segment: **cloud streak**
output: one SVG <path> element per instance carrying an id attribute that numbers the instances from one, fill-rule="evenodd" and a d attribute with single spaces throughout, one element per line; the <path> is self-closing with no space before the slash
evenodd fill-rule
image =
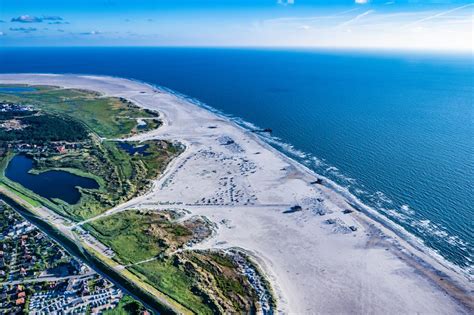
<path id="1" fill-rule="evenodd" d="M 20 15 L 22 16 L 15 17 L 11 19 L 11 22 L 26 23 L 41 23 L 44 21 L 52 21 L 48 24 L 65 24 L 69 23 L 65 21 L 62 17 L 58 16 L 47 16 L 47 15 L 40 17 L 28 15 Z"/>
<path id="2" fill-rule="evenodd" d="M 65 21 L 52 21 L 54 22 L 50 22 L 47 24 L 54 25 L 63 25 L 70 24 L 69 22 Z"/>
<path id="3" fill-rule="evenodd" d="M 403 26 L 405 28 L 411 27 L 424 22 L 427 21 L 438 18 L 456 11 L 469 7 L 474 5 L 474 3 L 470 3 L 472 4 L 469 4 L 457 7 L 449 10 L 443 11 L 433 15 L 414 21 Z"/>
<path id="4" fill-rule="evenodd" d="M 432 5 L 409 5 L 404 2 L 416 2 L 420 0 L 396 0 L 396 4 L 389 5 L 393 0 L 375 0 L 365 4 L 357 5 L 354 0 L 343 0 L 350 5 L 324 6 L 307 6 L 308 0 L 298 1 L 291 7 L 277 6 L 277 0 L 272 0 L 271 9 L 263 11 L 259 5 L 255 12 L 246 9 L 237 13 L 224 10 L 207 13 L 191 10 L 185 14 L 181 12 L 159 12 L 151 11 L 129 12 L 108 18 L 107 12 L 101 12 L 100 19 L 86 11 L 73 15 L 67 11 L 48 11 L 51 15 L 43 15 L 41 11 L 25 11 L 31 15 L 18 16 L 21 11 L 1 16 L 8 23 L 0 25 L 0 30 L 7 33 L 8 38 L 1 41 L 13 45 L 47 45 L 88 45 L 95 42 L 106 45 L 153 46 L 157 45 L 202 46 L 242 46 L 360 48 L 364 49 L 381 48 L 415 49 L 472 51 L 472 11 L 474 3 L 467 3 Z M 22 27 L 37 27 L 37 32 L 29 35 L 20 32 L 36 32 L 28 29 Z M 16 30 L 9 32 L 8 27 L 16 27 Z M 13 17 L 17 22 L 8 24 Z M 151 27 L 159 23 L 159 27 Z M 49 30 L 42 29 L 49 26 Z M 445 2 L 449 0 L 437 0 Z"/>
<path id="5" fill-rule="evenodd" d="M 37 29 L 32 27 L 26 27 L 28 28 L 22 27 L 17 28 L 13 27 L 10 27 L 9 29 L 10 31 L 19 32 L 28 33 L 37 31 Z"/>
<path id="6" fill-rule="evenodd" d="M 360 14 L 349 20 L 338 25 L 338 27 L 344 27 L 354 23 L 355 22 L 368 15 L 375 12 L 375 10 L 369 10 Z"/>
<path id="7" fill-rule="evenodd" d="M 95 31 L 85 32 L 77 33 L 80 35 L 84 35 L 88 36 L 93 35 L 98 35 L 102 34 L 101 32 L 97 31 L 93 30 Z"/>
<path id="8" fill-rule="evenodd" d="M 42 20 L 53 21 L 63 21 L 63 18 L 59 16 L 44 16 L 43 15 Z"/>

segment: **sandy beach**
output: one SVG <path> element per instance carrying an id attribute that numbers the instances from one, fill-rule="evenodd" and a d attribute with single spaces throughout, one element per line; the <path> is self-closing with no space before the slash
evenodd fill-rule
<path id="1" fill-rule="evenodd" d="M 473 314 L 473 281 L 438 257 L 434 256 L 415 240 L 409 240 L 388 223 L 377 220 L 378 214 L 360 204 L 340 188 L 274 149 L 255 134 L 218 115 L 174 95 L 146 84 L 130 80 L 111 77 L 41 74 L 0 74 L 0 84 L 12 84 L 50 85 L 97 91 L 105 95 L 125 98 L 144 108 L 153 109 L 160 113 L 163 125 L 156 130 L 130 138 L 134 140 L 163 139 L 183 143 L 187 150 L 170 163 L 164 173 L 155 181 L 151 191 L 104 213 L 101 217 L 129 209 L 185 209 L 192 215 L 203 215 L 215 224 L 217 230 L 212 237 L 194 247 L 199 248 L 241 248 L 251 255 L 268 277 L 276 293 L 279 312 L 295 314 Z"/>

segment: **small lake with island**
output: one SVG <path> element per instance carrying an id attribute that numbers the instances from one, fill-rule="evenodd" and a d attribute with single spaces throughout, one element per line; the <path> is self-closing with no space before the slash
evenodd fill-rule
<path id="1" fill-rule="evenodd" d="M 143 156 L 147 156 L 151 154 L 146 150 L 150 147 L 149 146 L 148 144 L 140 145 L 135 145 L 125 142 L 120 142 L 119 145 L 121 149 L 125 151 L 131 155 L 133 155 L 136 153 L 137 153 Z"/>
<path id="2" fill-rule="evenodd" d="M 26 188 L 45 198 L 51 199 L 55 198 L 60 199 L 70 204 L 75 204 L 81 199 L 81 194 L 78 187 L 89 189 L 99 189 L 99 184 L 93 179 L 80 176 L 65 171 L 57 170 L 53 170 L 42 172 L 38 174 L 33 174 L 29 172 L 33 167 L 34 161 L 25 155 L 21 154 L 12 158 L 5 171 L 5 176 L 9 179 L 20 184 Z"/>

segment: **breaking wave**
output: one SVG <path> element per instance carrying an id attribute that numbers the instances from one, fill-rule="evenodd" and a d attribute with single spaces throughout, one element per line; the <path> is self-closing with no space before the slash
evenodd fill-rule
<path id="1" fill-rule="evenodd" d="M 463 266 L 449 258 L 443 253 L 429 244 L 428 239 L 433 238 L 450 246 L 455 246 L 466 252 L 471 245 L 455 235 L 449 235 L 445 227 L 425 219 L 414 218 L 416 211 L 406 203 L 394 208 L 394 201 L 381 191 L 369 192 L 357 180 L 346 175 L 340 170 L 326 161 L 311 154 L 300 150 L 279 138 L 265 133 L 255 133 L 264 141 L 289 157 L 302 164 L 317 174 L 327 179 L 331 187 L 350 201 L 355 203 L 363 209 L 366 214 L 389 227 L 394 231 L 398 231 L 400 236 L 436 259 L 446 266 L 464 274 L 470 278 L 474 276 L 474 254 L 467 254 L 464 258 L 468 263 Z M 241 118 L 223 112 L 196 99 L 165 87 L 145 83 L 216 114 L 235 123 L 248 131 L 257 130 L 262 130 L 262 128 Z M 416 234 L 410 231 L 405 227 L 410 227 Z"/>

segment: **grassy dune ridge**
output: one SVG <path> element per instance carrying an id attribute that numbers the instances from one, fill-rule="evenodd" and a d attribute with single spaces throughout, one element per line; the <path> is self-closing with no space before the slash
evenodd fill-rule
<path id="1" fill-rule="evenodd" d="M 255 311 L 259 305 L 256 291 L 242 272 L 241 268 L 233 256 L 222 251 L 205 251 L 186 250 L 186 244 L 195 241 L 199 241 L 211 235 L 211 228 L 206 221 L 198 217 L 194 217 L 178 221 L 182 214 L 172 211 L 145 211 L 128 210 L 103 218 L 91 222 L 84 226 L 88 230 L 99 240 L 113 249 L 116 254 L 114 259 L 143 281 L 149 284 L 194 312 L 201 314 L 226 313 L 246 313 Z"/>

